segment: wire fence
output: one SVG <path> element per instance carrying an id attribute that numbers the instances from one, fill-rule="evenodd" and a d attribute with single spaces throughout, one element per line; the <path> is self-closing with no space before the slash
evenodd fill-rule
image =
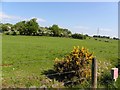
<path id="1" fill-rule="evenodd" d="M 74 80 L 68 80 L 63 82 L 63 85 L 66 85 L 72 83 L 73 84 L 79 81 L 84 80 L 85 80 L 88 85 L 90 84 L 86 79 L 86 78 L 81 77 L 83 78 L 78 78 Z M 75 73 L 77 71 L 70 71 L 68 72 L 57 73 L 51 74 L 46 74 L 46 77 L 53 76 L 58 75 L 56 76 L 67 74 Z M 24 78 L 25 79 L 26 77 L 26 79 L 30 77 L 28 77 L 19 76 L 15 78 L 18 79 L 16 80 Z M 35 77 L 34 75 L 33 77 Z M 13 76 L 14 78 L 14 75 Z M 36 74 L 36 76 L 37 76 L 37 75 Z M 11 78 L 12 80 L 12 77 Z M 37 77 L 37 79 L 38 79 L 38 78 Z"/>
<path id="2" fill-rule="evenodd" d="M 67 72 L 64 72 L 51 74 L 47 74 L 46 76 L 50 76 L 59 75 L 66 74 L 75 73 L 75 71 L 71 71 Z"/>
<path id="3" fill-rule="evenodd" d="M 54 76 L 58 76 L 59 78 L 60 75 L 71 74 L 77 72 L 73 70 L 71 71 L 65 72 L 61 72 L 57 73 L 59 72 L 55 73 L 56 72 L 48 74 L 42 74 L 45 75 L 47 77 Z M 12 65 L 15 66 L 13 65 L 16 64 L 26 64 L 35 63 L 42 62 L 46 62 L 46 60 L 42 60 L 38 61 L 33 61 L 21 62 L 23 61 L 19 62 L 11 64 L 12 67 Z M 65 84 L 74 83 L 84 79 L 85 80 L 87 81 L 86 78 L 77 78 L 79 79 L 71 80 L 64 81 L 64 86 Z M 17 79 L 20 79 L 25 78 L 23 79 L 27 78 L 26 79 L 30 76 L 33 76 L 31 75 L 30 75 L 27 77 L 20 75 L 17 76 L 15 75 Z M 5 71 L 2 72 L 5 73 L 3 72 L 8 73 L 14 72 L 12 73 L 14 73 L 15 70 L 14 69 L 14 67 L 13 68 L 10 69 L 13 69 L 11 72 Z M 8 75 L 4 75 L 7 77 L 9 77 L 9 74 L 6 74 Z M 51 63 L 51 60 L 47 60 L 48 63 L 50 61 Z M 89 82 L 85 82 L 88 83 L 89 85 Z M 15 76 L 13 75 L 13 76 L 11 78 Z M 37 76 L 36 74 L 35 76 Z M 84 69 L 83 68 L 83 70 L 84 70 Z M 21 73 L 22 73 L 22 72 L 21 71 Z"/>
<path id="4" fill-rule="evenodd" d="M 30 60 L 32 61 L 28 61 L 22 62 L 24 61 L 15 62 L 14 64 L 14 62 L 6 64 L 7 65 L 20 64 L 26 64 L 39 62 L 47 62 L 45 61 L 50 62 L 52 61 L 50 60 L 38 60 L 34 61 L 36 60 Z M 1 64 L 0 66 L 4 66 L 4 64 Z"/>
<path id="5" fill-rule="evenodd" d="M 65 72 L 61 72 L 57 73 L 49 74 L 46 75 L 47 77 L 52 76 L 65 74 L 75 73 L 77 71 L 72 70 L 72 71 Z M 42 61 L 34 61 L 22 62 L 15 63 L 16 64 L 26 64 L 39 62 L 47 62 L 44 60 L 40 60 Z M 15 69 L 15 68 L 16 67 L 11 68 L 12 70 L 13 73 Z M 11 65 L 9 66 L 14 66 L 14 63 L 13 64 L 8 64 L 8 66 Z M 11 72 L 6 71 L 2 71 L 2 72 L 11 73 Z M 1 64 L 0 66 L 2 66 Z M 82 70 L 84 70 L 83 68 Z M 7 65 L 6 64 L 6 66 L 7 66 Z"/>

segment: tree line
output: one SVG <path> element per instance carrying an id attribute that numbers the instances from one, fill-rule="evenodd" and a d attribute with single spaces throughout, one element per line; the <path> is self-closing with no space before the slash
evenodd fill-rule
<path id="1" fill-rule="evenodd" d="M 77 39 L 86 39 L 86 35 L 76 33 L 74 34 L 71 33 L 71 31 L 65 28 L 60 28 L 58 25 L 54 24 L 52 26 L 48 27 L 43 27 L 39 26 L 38 22 L 37 24 L 37 20 L 38 19 L 34 18 L 28 21 L 21 21 L 13 25 L 13 24 L 8 23 L 2 24 L 4 23 L 0 23 L 0 32 L 1 32 L 8 35 L 22 35 L 37 36 L 46 36 L 61 37 L 71 37 Z"/>
<path id="2" fill-rule="evenodd" d="M 109 39 L 111 38 L 109 36 L 105 36 L 95 35 L 92 37 L 97 38 L 104 38 Z M 110 39 L 118 40 L 120 39 L 118 38 L 114 37 Z"/>
<path id="3" fill-rule="evenodd" d="M 86 37 L 89 37 L 90 39 L 90 36 L 77 33 L 73 34 L 72 33 L 71 31 L 65 28 L 60 28 L 58 25 L 54 24 L 52 26 L 46 27 L 39 26 L 38 22 L 37 24 L 37 19 L 35 18 L 32 19 L 27 21 L 22 21 L 15 23 L 17 24 L 4 23 L 6 24 L 0 23 L 0 33 L 3 33 L 7 35 L 22 35 L 37 36 L 45 36 L 60 37 L 66 37 L 78 39 L 86 39 Z M 110 39 L 110 38 L 111 37 L 107 36 L 93 35 L 94 38 L 103 38 Z M 114 37 L 111 39 L 117 40 L 119 40 L 119 38 Z"/>

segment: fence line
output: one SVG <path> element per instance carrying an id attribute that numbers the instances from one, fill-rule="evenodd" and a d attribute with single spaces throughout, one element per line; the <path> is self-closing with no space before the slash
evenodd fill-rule
<path id="1" fill-rule="evenodd" d="M 50 74 L 45 75 L 47 76 L 51 76 L 64 74 L 71 73 L 75 73 L 75 71 L 71 71 L 67 72 L 60 73 Z"/>
<path id="2" fill-rule="evenodd" d="M 62 72 L 50 74 L 45 75 L 48 77 L 48 76 L 52 76 L 59 75 L 71 73 L 75 73 L 77 71 L 72 70 L 74 71 Z M 5 72 L 9 73 L 11 72 L 3 71 L 1 72 Z M 80 69 L 83 70 L 85 69 Z"/>
<path id="3" fill-rule="evenodd" d="M 45 76 L 51 76 L 64 74 L 71 73 L 75 73 L 75 71 L 71 71 L 67 72 L 64 72 L 60 73 L 48 74 Z M 3 71 L 4 72 L 10 73 L 11 72 Z"/>
<path id="4" fill-rule="evenodd" d="M 75 73 L 77 71 L 73 70 L 71 71 L 65 72 L 63 72 L 59 73 L 61 72 L 52 74 L 48 74 L 45 76 L 51 76 L 64 74 L 71 73 Z M 87 69 L 81 69 L 81 71 L 85 70 Z"/>
<path id="5" fill-rule="evenodd" d="M 74 82 L 73 83 L 84 79 L 85 80 L 87 78 L 80 78 L 73 81 L 69 81 L 63 83 L 65 84 L 70 83 Z"/>
<path id="6" fill-rule="evenodd" d="M 39 62 L 46 62 L 46 60 L 41 60 L 39 61 L 33 61 L 21 62 L 17 62 L 20 64 L 30 63 Z M 47 62 L 51 62 L 51 60 L 48 61 L 47 59 Z"/>
<path id="7" fill-rule="evenodd" d="M 70 83 L 74 83 L 78 81 L 83 80 L 83 79 L 87 81 L 88 85 L 89 84 L 87 80 L 85 79 L 87 78 L 82 78 L 84 77 L 77 79 L 73 81 L 68 81 L 64 82 L 64 85 Z M 61 73 L 49 74 L 45 76 L 48 76 L 58 75 L 70 73 L 75 73 L 75 71 L 68 71 L 70 72 L 65 72 Z M 26 78 L 24 77 L 18 77 L 21 78 Z M 19 78 L 17 77 L 16 77 L 17 79 Z M 37 76 L 37 75 L 36 74 L 36 76 Z M 28 77 L 27 76 L 27 78 L 28 78 Z"/>
<path id="8" fill-rule="evenodd" d="M 75 73 L 77 71 L 71 70 L 73 71 L 63 72 L 56 73 L 50 74 L 43 74 L 48 77 L 51 76 L 60 75 L 64 74 Z M 30 63 L 41 62 L 46 62 L 46 60 L 42 60 L 38 61 L 33 61 L 21 62 L 15 63 L 16 64 L 25 64 L 28 63 L 26 64 Z M 80 78 L 73 81 L 69 81 L 63 83 L 65 84 L 74 83 L 83 79 L 87 81 L 86 79 L 84 78 Z M 19 77 L 20 78 L 25 78 L 20 76 Z M 84 69 L 81 69 L 82 72 Z M 48 61 L 47 59 L 48 62 L 52 60 L 50 60 Z M 14 71 L 15 70 L 11 71 L 14 72 Z M 32 75 L 33 77 L 35 76 L 33 75 Z M 13 64 L 11 65 L 14 65 L 14 63 Z M 5 72 L 7 71 L 2 71 Z M 11 72 L 6 72 L 9 73 Z M 36 74 L 35 77 L 37 76 Z M 19 78 L 17 77 L 15 77 L 17 78 Z M 26 80 L 27 78 L 26 76 Z M 5 76 L 6 76 L 6 75 L 5 74 Z M 9 76 L 9 75 L 8 74 L 8 76 Z M 4 77 L 4 76 L 3 75 L 3 77 Z M 28 77 L 29 77 L 29 76 L 28 75 Z M 89 82 L 87 82 L 87 83 L 88 83 Z"/>
<path id="9" fill-rule="evenodd" d="M 41 60 L 39 61 L 31 61 L 23 62 L 11 63 L 6 64 L 4 65 L 8 65 L 19 64 L 24 64 L 28 63 L 41 62 L 46 62 L 46 60 Z M 47 59 L 47 62 L 51 62 L 51 60 L 48 61 Z M 0 65 L 0 66 L 4 66 L 2 65 L 4 64 Z"/>

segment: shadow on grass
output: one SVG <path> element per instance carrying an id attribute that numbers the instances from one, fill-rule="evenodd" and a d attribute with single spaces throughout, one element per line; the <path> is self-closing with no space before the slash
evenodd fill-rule
<path id="1" fill-rule="evenodd" d="M 44 71 L 43 70 L 42 75 L 47 75 L 45 76 L 51 79 L 55 80 L 59 82 L 63 82 L 64 84 L 64 86 L 71 86 L 79 84 L 77 83 L 79 82 L 75 82 L 73 81 L 74 73 L 68 73 L 64 74 L 62 73 L 58 73 L 51 69 L 50 70 Z M 75 81 L 75 78 L 74 79 Z"/>
<path id="2" fill-rule="evenodd" d="M 75 73 L 64 74 L 60 74 L 51 69 L 50 70 L 44 71 L 43 70 L 42 75 L 46 75 L 46 77 L 51 78 L 49 79 L 55 80 L 59 82 L 63 82 L 64 84 L 64 86 L 72 87 L 76 87 L 78 84 L 81 89 L 81 87 L 84 88 L 82 87 L 86 88 L 90 88 L 90 83 L 92 82 L 87 81 L 87 85 L 86 83 L 80 84 L 82 81 L 81 82 L 76 80 L 78 80 L 77 76 L 76 78 L 74 74 Z M 101 85 L 105 86 L 105 88 L 116 88 L 116 84 L 115 86 L 114 83 L 111 77 L 110 73 L 104 73 L 101 78 L 100 81 L 98 79 L 98 83 Z"/>

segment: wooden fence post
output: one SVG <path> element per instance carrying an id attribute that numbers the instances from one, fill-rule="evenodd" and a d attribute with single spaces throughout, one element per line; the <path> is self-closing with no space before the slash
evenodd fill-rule
<path id="1" fill-rule="evenodd" d="M 97 87 L 97 62 L 96 58 L 93 58 L 92 61 L 92 89 L 95 90 Z"/>

